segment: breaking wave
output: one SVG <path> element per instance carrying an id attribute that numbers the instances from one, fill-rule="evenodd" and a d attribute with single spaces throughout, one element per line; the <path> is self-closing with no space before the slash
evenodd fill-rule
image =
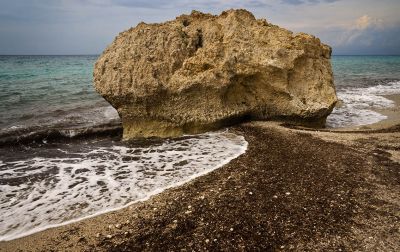
<path id="1" fill-rule="evenodd" d="M 145 199 L 170 187 L 178 185 L 196 177 L 209 172 L 227 163 L 245 152 L 247 145 L 244 137 L 225 131 L 165 140 L 150 140 L 139 142 L 126 143 L 117 141 L 94 139 L 86 141 L 67 142 L 63 144 L 59 142 L 46 144 L 45 148 L 32 146 L 23 146 L 19 149 L 2 148 L 0 164 L 0 213 L 2 217 L 0 221 L 0 240 L 10 240 L 49 228 L 121 208 L 136 201 Z"/>
<path id="2" fill-rule="evenodd" d="M 376 110 L 393 107 L 395 104 L 392 100 L 385 98 L 384 95 L 399 94 L 400 92 L 400 81 L 392 81 L 386 84 L 380 84 L 375 86 L 363 87 L 357 87 L 351 86 L 343 87 L 337 91 L 337 95 L 341 103 L 339 107 L 335 108 L 331 115 L 327 119 L 327 127 L 342 127 L 366 125 L 376 123 L 387 118 L 386 116 L 379 113 Z"/>

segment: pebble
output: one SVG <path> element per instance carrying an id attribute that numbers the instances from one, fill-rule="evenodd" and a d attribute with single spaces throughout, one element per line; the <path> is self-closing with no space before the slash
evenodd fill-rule
<path id="1" fill-rule="evenodd" d="M 209 239 L 206 239 L 205 242 L 208 243 L 209 243 Z"/>
<path id="2" fill-rule="evenodd" d="M 292 194 L 289 192 L 284 193 L 287 195 L 288 195 Z"/>
<path id="3" fill-rule="evenodd" d="M 192 206 L 190 205 L 189 204 L 188 209 L 191 209 Z"/>
<path id="4" fill-rule="evenodd" d="M 178 221 L 177 220 L 173 220 L 173 223 L 177 223 Z"/>
<path id="5" fill-rule="evenodd" d="M 276 199 L 279 197 L 276 195 L 274 195 L 273 198 Z"/>
<path id="6" fill-rule="evenodd" d="M 117 224 L 114 226 L 118 229 L 122 228 L 121 227 L 121 224 Z"/>
<path id="7" fill-rule="evenodd" d="M 106 238 L 111 239 L 112 237 L 112 235 L 107 235 Z"/>
<path id="8" fill-rule="evenodd" d="M 253 192 L 249 192 L 249 195 L 253 195 Z"/>
<path id="9" fill-rule="evenodd" d="M 113 225 L 109 225 L 108 228 L 111 229 L 113 228 Z"/>
<path id="10" fill-rule="evenodd" d="M 131 222 L 128 220 L 127 219 L 125 223 L 128 224 Z"/>
<path id="11" fill-rule="evenodd" d="M 234 229 L 232 228 L 230 228 L 231 233 Z"/>
<path id="12" fill-rule="evenodd" d="M 98 239 L 100 237 L 100 233 L 97 233 L 96 236 Z"/>

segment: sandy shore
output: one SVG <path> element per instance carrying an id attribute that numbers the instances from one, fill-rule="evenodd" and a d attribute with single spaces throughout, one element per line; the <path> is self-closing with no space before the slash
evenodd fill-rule
<path id="1" fill-rule="evenodd" d="M 231 130 L 243 135 L 249 143 L 248 151 L 225 166 L 182 186 L 170 189 L 145 201 L 115 212 L 105 214 L 65 226 L 50 229 L 22 238 L 0 244 L 0 251 L 117 251 L 214 250 L 307 250 L 318 251 L 325 250 L 400 251 L 400 126 L 374 133 L 341 133 L 290 129 L 271 122 L 254 122 L 231 128 Z"/>
<path id="2" fill-rule="evenodd" d="M 249 143 L 247 152 L 223 167 L 181 186 L 167 190 L 144 202 L 137 203 L 118 211 L 109 213 L 64 226 L 50 229 L 22 238 L 6 242 L 0 242 L 0 251 L 111 251 L 220 250 L 291 250 L 300 251 L 307 250 L 318 251 L 323 250 L 400 251 L 400 95 L 385 96 L 397 103 L 395 107 L 377 111 L 389 117 L 383 121 L 372 125 L 336 130 L 317 130 L 283 126 L 275 122 L 251 122 L 229 129 L 244 136 Z"/>
<path id="3" fill-rule="evenodd" d="M 384 95 L 383 97 L 393 101 L 395 106 L 386 108 L 379 109 L 375 109 L 375 112 L 377 112 L 383 115 L 387 116 L 387 118 L 386 119 L 373 124 L 362 126 L 349 127 L 338 129 L 339 131 L 360 130 L 373 130 L 387 128 L 392 127 L 400 123 L 400 94 L 394 94 L 392 95 Z"/>
<path id="4" fill-rule="evenodd" d="M 395 104 L 393 107 L 384 109 L 376 110 L 376 112 L 380 113 L 386 116 L 388 118 L 375 124 L 371 125 L 371 128 L 381 128 L 390 127 L 396 125 L 400 120 L 400 94 L 395 94 L 393 95 L 389 95 L 383 96 L 386 98 L 393 101 Z"/>

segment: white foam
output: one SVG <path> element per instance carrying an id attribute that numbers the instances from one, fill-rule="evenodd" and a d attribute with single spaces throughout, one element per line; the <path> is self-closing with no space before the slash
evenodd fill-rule
<path id="1" fill-rule="evenodd" d="M 366 125 L 378 122 L 387 118 L 387 117 L 373 110 L 377 109 L 388 108 L 394 106 L 394 102 L 382 96 L 384 95 L 399 94 L 400 92 L 400 81 L 387 83 L 386 85 L 380 85 L 369 87 L 349 87 L 341 89 L 337 93 L 339 100 L 341 100 L 343 104 L 341 107 L 335 108 L 331 115 L 327 119 L 327 126 L 332 127 L 342 127 Z"/>
<path id="2" fill-rule="evenodd" d="M 119 116 L 117 110 L 110 106 L 109 106 L 105 108 L 103 113 L 105 118 L 106 118 L 110 120 L 115 120 L 119 119 Z"/>
<path id="3" fill-rule="evenodd" d="M 12 162 L 0 161 L 0 217 L 0 240 L 10 240 L 37 232 L 48 228 L 65 224 L 124 207 L 136 201 L 145 199 L 168 188 L 182 184 L 189 180 L 209 172 L 227 163 L 245 152 L 247 148 L 247 143 L 243 137 L 227 132 L 219 132 L 205 134 L 190 138 L 173 141 L 167 141 L 160 145 L 132 149 L 125 146 L 101 147 L 80 153 L 69 153 L 67 157 L 59 158 L 50 158 L 38 157 L 31 159 Z M 25 183 L 5 183 L 5 181 L 22 180 Z M 65 155 L 65 151 L 61 151 Z"/>

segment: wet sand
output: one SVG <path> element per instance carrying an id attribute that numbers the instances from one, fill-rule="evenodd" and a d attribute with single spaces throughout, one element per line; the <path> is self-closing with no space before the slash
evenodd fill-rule
<path id="1" fill-rule="evenodd" d="M 181 186 L 167 190 L 147 200 L 123 209 L 64 226 L 46 230 L 23 238 L 0 243 L 0 251 L 167 251 L 188 250 L 202 251 L 209 250 L 242 251 L 247 250 L 342 251 L 356 250 L 367 251 L 400 251 L 400 126 L 368 132 L 348 132 L 309 131 L 285 127 L 273 122 L 252 122 L 229 129 L 244 136 L 249 143 L 247 152 L 221 168 Z"/>
<path id="2" fill-rule="evenodd" d="M 373 130 L 386 128 L 395 126 L 396 125 L 400 122 L 400 94 L 395 94 L 391 95 L 384 95 L 382 96 L 386 98 L 393 101 L 394 102 L 394 106 L 392 107 L 379 109 L 375 109 L 374 111 L 386 116 L 388 117 L 386 119 L 373 124 L 362 126 L 353 127 L 349 127 L 341 129 L 341 130 L 345 131 L 350 130 Z"/>

